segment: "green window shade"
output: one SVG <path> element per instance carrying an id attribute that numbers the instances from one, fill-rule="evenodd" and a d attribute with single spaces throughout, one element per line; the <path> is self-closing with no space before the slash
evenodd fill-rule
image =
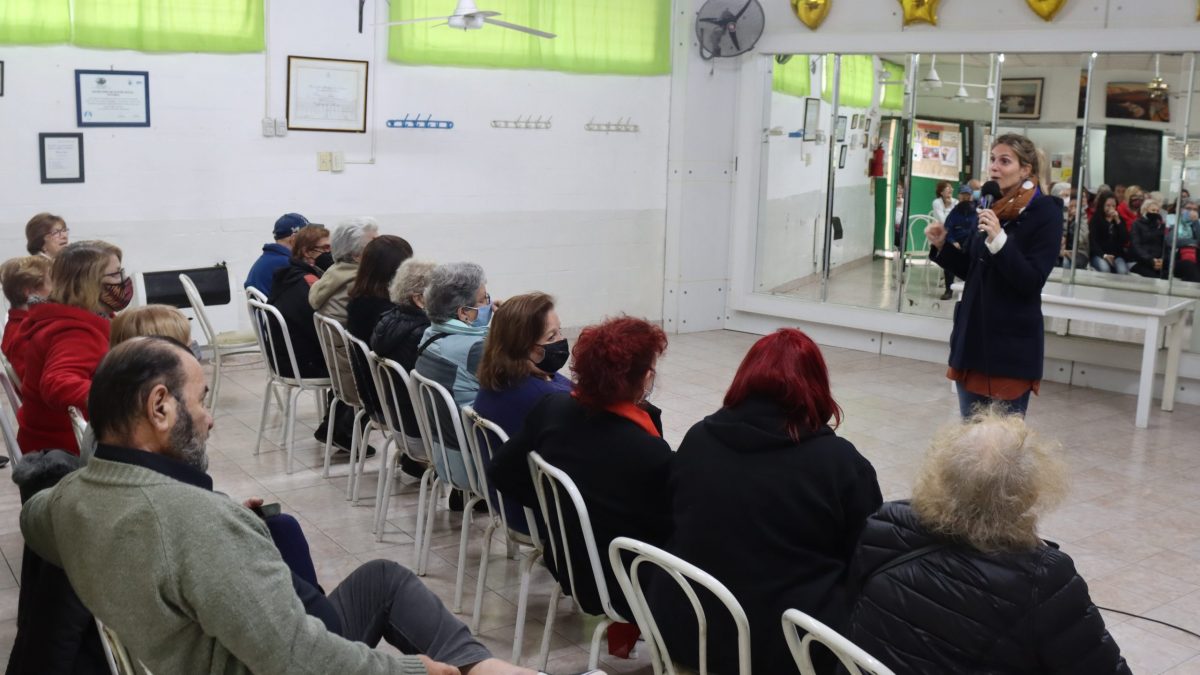
<path id="1" fill-rule="evenodd" d="M 904 84 L 882 85 L 881 108 L 896 111 L 902 110 L 904 98 Z M 883 69 L 887 72 L 887 81 L 901 83 L 905 82 L 905 66 L 887 61 L 881 61 Z"/>
<path id="2" fill-rule="evenodd" d="M 0 44 L 27 44 L 64 43 L 69 41 L 71 29 L 69 0 L 0 0 Z"/>
<path id="3" fill-rule="evenodd" d="M 869 107 L 872 103 L 875 80 L 873 58 L 866 55 L 843 55 L 841 61 L 840 105 L 855 107 Z M 833 55 L 826 55 L 824 59 L 824 76 L 821 97 L 828 102 L 832 102 L 832 85 L 834 69 Z"/>
<path id="4" fill-rule="evenodd" d="M 130 49 L 144 51 L 197 52 L 254 52 L 264 50 L 263 0 L 74 0 L 74 44 L 89 47 Z"/>
<path id="5" fill-rule="evenodd" d="M 811 95 L 810 58 L 806 55 L 796 55 L 783 64 L 775 63 L 773 68 L 772 87 L 773 91 L 800 97 L 807 97 Z"/>
<path id="6" fill-rule="evenodd" d="M 658 75 L 670 72 L 670 0 L 490 0 L 484 9 L 501 12 L 500 20 L 553 33 L 558 37 L 548 40 L 490 24 L 479 30 L 458 30 L 429 22 L 390 27 L 389 58 L 394 61 L 418 64 L 553 70 L 570 72 L 639 75 Z M 454 4 L 445 0 L 405 0 L 390 2 L 390 20 L 395 21 L 445 15 Z"/>

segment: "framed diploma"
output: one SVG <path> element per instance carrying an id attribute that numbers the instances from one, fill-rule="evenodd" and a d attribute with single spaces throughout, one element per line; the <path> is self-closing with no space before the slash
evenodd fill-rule
<path id="1" fill-rule="evenodd" d="M 328 131 L 366 133 L 366 123 L 368 61 L 289 56 L 287 87 L 287 129 L 292 130 Z"/>
<path id="2" fill-rule="evenodd" d="M 77 127 L 150 127 L 150 119 L 148 71 L 115 71 L 75 70 Z"/>
<path id="3" fill-rule="evenodd" d="M 0 60 L 0 97 L 4 96 L 4 62 Z"/>
<path id="4" fill-rule="evenodd" d="M 84 183 L 83 133 L 39 133 L 39 147 L 41 183 Z"/>

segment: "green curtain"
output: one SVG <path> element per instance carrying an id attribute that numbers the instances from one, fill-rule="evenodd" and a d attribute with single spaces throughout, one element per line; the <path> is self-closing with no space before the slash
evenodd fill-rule
<path id="1" fill-rule="evenodd" d="M 74 0 L 74 45 L 89 47 L 129 49 L 153 52 L 254 52 L 264 50 L 263 0 Z"/>
<path id="2" fill-rule="evenodd" d="M 772 76 L 772 90 L 778 92 L 799 97 L 811 97 L 810 57 L 806 55 L 795 55 L 784 64 L 775 63 Z"/>
<path id="3" fill-rule="evenodd" d="M 899 111 L 903 109 L 904 93 L 904 84 L 882 85 L 881 108 Z M 905 82 L 905 66 L 884 60 L 881 65 L 886 72 L 888 82 Z"/>
<path id="4" fill-rule="evenodd" d="M 875 84 L 875 76 L 872 56 L 866 55 L 842 55 L 841 62 L 840 105 L 852 107 L 869 107 L 872 103 Z M 824 76 L 821 97 L 828 102 L 832 102 L 832 86 L 834 69 L 833 54 L 824 57 Z"/>
<path id="5" fill-rule="evenodd" d="M 434 21 L 390 27 L 389 36 L 389 58 L 394 61 L 417 64 L 552 70 L 569 72 L 638 75 L 658 75 L 670 72 L 671 0 L 489 0 L 482 8 L 502 13 L 497 19 L 554 33 L 558 38 L 546 39 L 488 24 L 481 30 L 456 30 Z M 446 0 L 393 0 L 390 5 L 390 21 L 445 15 L 455 4 Z"/>
<path id="6" fill-rule="evenodd" d="M 64 43 L 69 41 L 71 29 L 69 0 L 0 0 L 0 44 L 27 44 Z"/>

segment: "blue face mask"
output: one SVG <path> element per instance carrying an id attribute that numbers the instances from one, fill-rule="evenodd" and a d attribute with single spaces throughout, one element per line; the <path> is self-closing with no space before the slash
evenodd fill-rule
<path id="1" fill-rule="evenodd" d="M 477 328 L 486 327 L 489 323 L 493 312 L 492 304 L 490 302 L 480 307 L 475 308 L 477 311 L 477 316 L 471 323 L 472 326 Z"/>
<path id="2" fill-rule="evenodd" d="M 977 189 L 972 191 L 972 199 L 977 202 L 981 199 L 981 189 Z"/>

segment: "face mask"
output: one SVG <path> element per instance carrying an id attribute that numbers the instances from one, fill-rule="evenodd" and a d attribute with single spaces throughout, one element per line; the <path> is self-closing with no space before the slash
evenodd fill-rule
<path id="1" fill-rule="evenodd" d="M 977 189 L 972 191 L 972 199 L 978 202 L 981 198 L 981 189 Z"/>
<path id="2" fill-rule="evenodd" d="M 314 259 L 314 266 L 323 271 L 326 270 L 334 264 L 334 260 L 331 252 L 325 252 Z"/>
<path id="3" fill-rule="evenodd" d="M 489 303 L 475 309 L 477 310 L 477 317 L 471 322 L 471 326 L 479 328 L 485 327 L 489 324 L 492 313 L 492 305 Z"/>
<path id="4" fill-rule="evenodd" d="M 653 377 L 649 385 L 643 394 L 643 401 L 650 401 L 654 393 L 655 389 L 656 377 Z"/>
<path id="5" fill-rule="evenodd" d="M 116 284 L 104 283 L 101 294 L 101 302 L 115 313 L 126 308 L 130 303 L 133 297 L 134 291 L 132 278 L 126 278 L 123 282 Z"/>
<path id="6" fill-rule="evenodd" d="M 542 345 L 544 352 L 542 360 L 534 365 L 545 374 L 551 375 L 557 372 L 566 364 L 570 353 L 568 340 L 564 337 L 562 340 Z"/>
<path id="7" fill-rule="evenodd" d="M 1151 223 L 1157 223 L 1161 218 L 1160 214 L 1154 213 L 1149 213 L 1145 215 L 1147 221 Z"/>

